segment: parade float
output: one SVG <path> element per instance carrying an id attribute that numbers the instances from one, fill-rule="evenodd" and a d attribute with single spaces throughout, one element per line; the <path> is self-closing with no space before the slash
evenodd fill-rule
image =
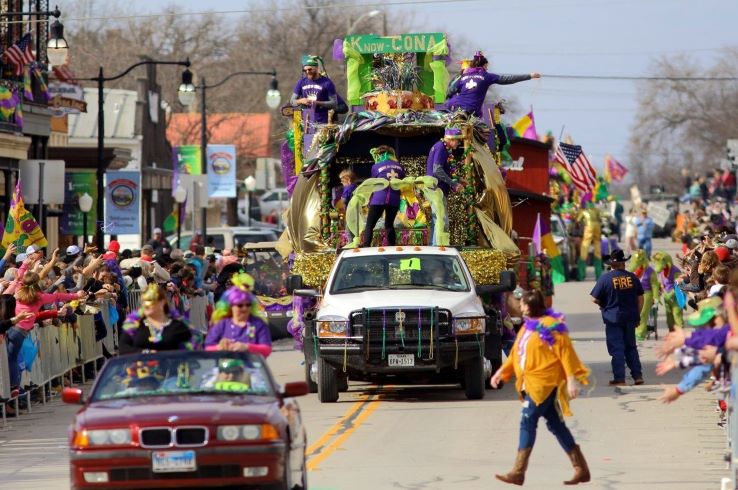
<path id="1" fill-rule="evenodd" d="M 341 41 L 333 53 L 346 63 L 348 116 L 339 124 L 332 113 L 325 124 L 316 124 L 310 111 L 288 108 L 282 114 L 291 118 L 291 128 L 282 147 L 283 172 L 292 198 L 285 216 L 286 231 L 279 243 L 280 253 L 290 257 L 290 290 L 313 291 L 309 298 L 295 292 L 295 309 L 290 328 L 305 354 L 306 379 L 314 392 L 329 371 L 341 379 L 323 383 L 321 399 L 335 400 L 335 386 L 346 387 L 347 376 L 371 375 L 371 363 L 352 364 L 348 339 L 344 345 L 343 364 L 325 368 L 326 356 L 321 352 L 336 339 L 324 339 L 317 334 L 316 325 L 321 323 L 319 302 L 331 272 L 347 251 L 360 255 L 359 238 L 366 220 L 366 207 L 372 192 L 389 187 L 401 192 L 400 210 L 394 223 L 397 245 L 388 248 L 383 227 L 374 228 L 371 243 L 379 253 L 423 253 L 433 234 L 442 253 L 445 246 L 456 249 L 483 300 L 487 332 L 473 339 L 474 349 L 483 353 L 484 365 L 465 366 L 462 358 L 451 359 L 450 365 L 476 380 L 481 369 L 488 378 L 501 363 L 502 299 L 498 293 L 514 288 L 521 252 L 511 237 L 513 218 L 511 202 L 500 167 L 505 135 L 500 126 L 500 106 L 486 106 L 484 119 L 442 110 L 449 81 L 447 40 L 444 34 L 430 33 L 385 37 L 352 35 Z M 449 157 L 452 176 L 466 183 L 462 191 L 443 196 L 435 178 L 426 174 L 427 157 L 431 147 L 441 139 L 449 126 L 458 129 L 464 138 L 459 150 Z M 428 314 L 416 312 L 418 352 L 428 355 L 427 342 L 461 344 L 457 334 L 440 334 L 438 321 L 441 310 L 448 312 L 447 322 L 452 322 L 453 309 L 427 300 Z M 383 312 L 381 352 L 404 344 L 405 306 L 370 304 L 363 305 L 370 317 L 376 311 Z M 393 148 L 405 173 L 404 179 L 371 179 L 372 158 L 369 150 L 385 144 Z M 345 208 L 336 205 L 341 187 L 340 174 L 349 168 L 356 176 L 358 185 Z M 367 362 L 379 347 L 368 338 L 360 351 Z M 427 366 L 434 361 L 419 355 L 413 362 Z M 389 284 L 402 280 L 406 272 L 389 277 Z M 347 338 L 358 330 L 352 326 L 343 331 Z M 448 231 L 443 230 L 443 215 L 448 215 Z"/>
<path id="2" fill-rule="evenodd" d="M 425 33 L 386 37 L 368 36 L 349 36 L 343 40 L 339 54 L 345 59 L 347 74 L 347 101 L 352 110 L 342 123 L 313 124 L 308 115 L 297 109 L 292 112 L 292 127 L 283 148 L 282 161 L 286 180 L 291 183 L 292 196 L 286 217 L 287 233 L 282 245 L 285 250 L 295 254 L 292 272 L 301 275 L 308 286 L 319 287 L 323 284 L 339 249 L 356 246 L 365 221 L 364 207 L 376 185 L 357 188 L 345 211 L 336 208 L 334 196 L 340 185 L 339 173 L 351 169 L 361 182 L 369 178 L 373 161 L 368 150 L 381 145 L 388 145 L 394 148 L 407 177 L 382 184 L 401 191 L 402 198 L 395 226 L 399 245 L 429 245 L 431 213 L 449 216 L 448 235 L 439 229 L 440 244 L 459 248 L 476 282 L 482 284 L 496 283 L 502 270 L 516 268 L 521 252 L 510 237 L 513 221 L 510 199 L 500 169 L 500 150 L 497 137 L 483 119 L 441 111 L 450 77 L 447 66 L 449 50 L 445 34 Z M 452 124 L 463 130 L 463 149 L 452 164 L 452 172 L 468 184 L 462 192 L 449 194 L 447 207 L 433 177 L 426 177 L 426 160 L 431 146 L 444 136 L 444 128 Z M 385 244 L 384 230 L 376 228 L 372 242 L 375 246 Z M 499 122 L 499 109 L 493 109 L 489 114 Z"/>

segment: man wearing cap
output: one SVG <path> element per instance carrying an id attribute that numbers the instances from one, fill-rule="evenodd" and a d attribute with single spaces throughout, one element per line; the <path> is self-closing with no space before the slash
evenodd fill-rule
<path id="1" fill-rule="evenodd" d="M 450 126 L 445 129 L 443 138 L 432 146 L 427 159 L 426 170 L 426 175 L 434 177 L 438 180 L 437 187 L 443 191 L 445 209 L 448 210 L 448 195 L 450 191 L 459 192 L 464 189 L 464 182 L 455 174 L 464 162 L 457 160 L 461 157 L 455 153 L 463 138 L 461 128 Z M 435 216 L 430 224 L 430 245 L 438 245 L 438 238 L 434 232 Z M 448 232 L 449 225 L 448 220 L 448 211 L 444 215 L 444 231 Z"/>
<path id="2" fill-rule="evenodd" d="M 316 56 L 309 56 L 305 62 L 303 69 L 304 76 L 297 81 L 289 104 L 293 107 L 314 108 L 314 122 L 324 124 L 328 122 L 328 111 L 337 108 L 337 96 L 334 84 L 328 77 L 323 75 L 319 69 L 319 64 L 320 58 Z"/>
<path id="3" fill-rule="evenodd" d="M 625 262 L 631 257 L 625 257 L 622 250 L 616 250 L 605 261 L 611 266 L 612 270 L 600 276 L 590 294 L 594 302 L 599 305 L 606 328 L 606 340 L 608 352 L 612 358 L 611 363 L 614 378 L 609 382 L 609 386 L 625 386 L 625 364 L 627 364 L 635 384 L 640 385 L 644 383 L 639 355 L 637 349 L 635 331 L 640 319 L 640 314 L 644 301 L 644 292 L 641 282 L 635 274 L 625 270 Z"/>
<path id="4" fill-rule="evenodd" d="M 154 260 L 155 256 L 153 247 L 149 244 L 142 246 L 140 260 L 150 265 L 147 269 L 151 271 L 151 274 L 147 277 L 154 279 L 155 282 L 160 283 L 164 283 L 170 281 L 170 274 Z"/>
<path id="5" fill-rule="evenodd" d="M 170 243 L 163 236 L 161 228 L 156 227 L 153 231 L 153 239 L 149 241 L 147 245 L 151 246 L 155 255 L 161 256 L 171 251 L 172 247 Z"/>

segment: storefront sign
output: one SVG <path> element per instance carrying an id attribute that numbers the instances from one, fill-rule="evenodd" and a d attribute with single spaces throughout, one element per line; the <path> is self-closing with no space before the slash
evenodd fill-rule
<path id="1" fill-rule="evenodd" d="M 212 198 L 220 198 L 237 197 L 236 190 L 236 151 L 234 145 L 207 145 L 208 179 L 208 196 Z"/>
<path id="2" fill-rule="evenodd" d="M 83 89 L 79 85 L 65 82 L 52 82 L 49 83 L 48 88 L 51 98 L 49 102 L 49 106 L 54 117 L 61 117 L 67 114 L 78 114 L 81 112 L 87 112 L 87 105 L 85 101 Z"/>
<path id="3" fill-rule="evenodd" d="M 106 175 L 107 184 L 105 188 L 106 197 L 105 210 L 105 227 L 107 232 L 113 234 L 137 234 L 141 233 L 140 224 L 140 202 L 141 174 L 137 171 L 108 171 Z"/>

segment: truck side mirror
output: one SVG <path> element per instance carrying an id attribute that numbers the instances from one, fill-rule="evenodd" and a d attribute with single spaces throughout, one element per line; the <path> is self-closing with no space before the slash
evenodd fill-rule
<path id="1" fill-rule="evenodd" d="M 490 294 L 513 291 L 517 285 L 515 272 L 507 270 L 500 273 L 500 281 L 498 284 L 490 285 L 481 285 L 476 287 L 477 294 Z"/>
<path id="2" fill-rule="evenodd" d="M 286 289 L 291 295 L 295 290 L 304 288 L 302 276 L 293 274 L 288 276 L 286 283 Z"/>

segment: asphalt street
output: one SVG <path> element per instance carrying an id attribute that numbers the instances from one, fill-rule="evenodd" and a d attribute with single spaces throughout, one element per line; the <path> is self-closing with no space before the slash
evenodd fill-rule
<path id="1" fill-rule="evenodd" d="M 510 470 L 517 445 L 520 404 L 511 385 L 497 391 L 488 391 L 484 400 L 468 402 L 459 387 L 379 387 L 351 382 L 349 393 L 342 393 L 337 404 L 321 404 L 313 394 L 299 399 L 309 438 L 309 485 L 312 490 L 427 489 L 482 489 L 507 487 L 494 479 L 494 473 Z M 717 425 L 716 397 L 700 387 L 668 407 L 656 401 L 663 383 L 675 383 L 683 372 L 674 372 L 663 379 L 654 376 L 656 340 L 645 341 L 640 347 L 646 382 L 645 386 L 607 387 L 611 374 L 599 312 L 589 297 L 593 281 L 560 285 L 555 296 L 555 308 L 566 313 L 574 344 L 581 358 L 592 370 L 592 383 L 581 398 L 572 402 L 573 417 L 566 420 L 590 464 L 593 480 L 584 488 L 599 489 L 716 489 L 727 472 L 723 457 L 727 444 L 724 430 Z M 76 408 L 55 400 L 45 406 L 33 405 L 33 413 L 10 421 L 0 432 L 0 487 L 11 489 L 68 489 L 67 430 Z M 526 481 L 526 487 L 540 489 L 563 488 L 562 481 L 571 477 L 570 461 L 541 422 Z M 302 379 L 301 356 L 284 341 L 268 360 L 280 382 Z M 662 240 L 653 249 L 666 246 Z M 662 316 L 659 327 L 665 330 Z"/>

